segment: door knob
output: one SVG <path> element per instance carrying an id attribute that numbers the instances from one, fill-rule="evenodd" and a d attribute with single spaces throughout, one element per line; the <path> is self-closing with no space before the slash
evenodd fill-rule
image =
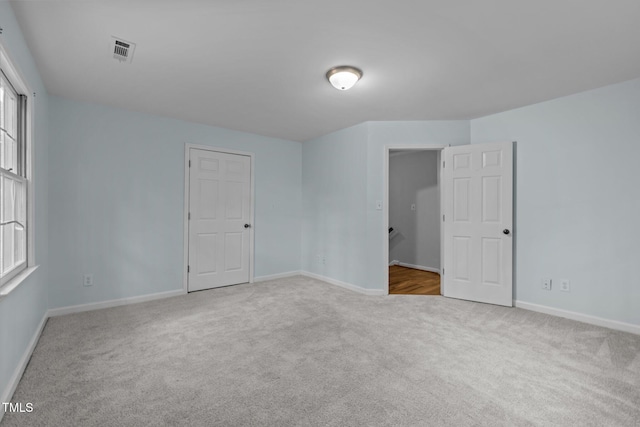
<path id="1" fill-rule="evenodd" d="M 251 228 L 251 225 L 249 224 L 244 224 L 244 228 L 246 229 Z"/>
<path id="2" fill-rule="evenodd" d="M 510 230 L 508 229 L 504 229 L 503 232 L 505 235 L 509 235 L 510 234 Z"/>

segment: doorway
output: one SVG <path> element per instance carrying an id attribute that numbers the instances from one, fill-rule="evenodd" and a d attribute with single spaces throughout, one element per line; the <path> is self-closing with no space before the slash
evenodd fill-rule
<path id="1" fill-rule="evenodd" d="M 386 268 L 390 263 L 390 241 L 395 230 L 389 221 L 390 192 L 389 173 L 390 154 L 395 150 L 417 152 L 425 150 L 436 150 L 439 154 L 437 165 L 441 225 L 440 230 L 440 246 L 441 296 L 507 306 L 513 306 L 513 250 L 514 142 L 495 142 L 451 147 L 445 146 L 394 145 L 384 147 L 384 199 L 387 209 L 383 210 L 385 228 L 379 231 L 384 232 L 383 247 Z M 389 278 L 387 273 L 384 277 L 389 293 Z"/>
<path id="2" fill-rule="evenodd" d="M 440 196 L 440 147 L 418 149 L 414 147 L 410 149 L 393 147 L 388 150 L 387 171 L 387 187 L 388 249 L 388 290 L 389 294 L 434 295 L 441 295 L 441 219 Z"/>
<path id="3" fill-rule="evenodd" d="M 253 154 L 187 144 L 185 151 L 185 253 L 186 267 L 185 288 L 189 292 L 249 282 L 253 281 Z"/>

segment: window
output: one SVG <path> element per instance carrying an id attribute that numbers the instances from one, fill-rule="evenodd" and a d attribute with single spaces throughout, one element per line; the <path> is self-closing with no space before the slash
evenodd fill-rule
<path id="1" fill-rule="evenodd" d="M 26 113 L 27 97 L 18 93 L 4 70 L 0 67 L 0 223 L 0 287 L 27 267 L 27 238 L 28 234 L 27 211 L 27 193 L 28 189 L 26 133 Z"/>

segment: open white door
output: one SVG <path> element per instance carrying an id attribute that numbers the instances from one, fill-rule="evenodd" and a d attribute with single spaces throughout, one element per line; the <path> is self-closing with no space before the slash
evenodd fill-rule
<path id="1" fill-rule="evenodd" d="M 444 253 L 443 296 L 506 306 L 512 306 L 512 260 L 513 242 L 512 235 L 513 213 L 513 142 L 448 147 L 443 150 L 444 160 L 443 186 L 446 196 L 444 202 Z"/>
<path id="2" fill-rule="evenodd" d="M 250 237 L 251 227 L 250 220 L 251 198 L 251 158 L 246 155 L 239 155 L 192 148 L 189 151 L 189 197 L 188 292 L 248 282 L 250 281 Z"/>

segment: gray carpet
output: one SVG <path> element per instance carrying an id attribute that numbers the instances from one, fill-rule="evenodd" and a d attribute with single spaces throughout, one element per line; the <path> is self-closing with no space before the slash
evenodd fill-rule
<path id="1" fill-rule="evenodd" d="M 154 425 L 199 426 L 441 426 L 530 426 L 640 426 L 640 337 L 528 311 L 428 296 L 364 296 L 312 279 L 296 277 L 275 281 L 217 289 L 147 303 L 50 318 L 12 401 L 34 403 L 32 414 L 6 414 L 1 426 L 143 426 Z"/>

